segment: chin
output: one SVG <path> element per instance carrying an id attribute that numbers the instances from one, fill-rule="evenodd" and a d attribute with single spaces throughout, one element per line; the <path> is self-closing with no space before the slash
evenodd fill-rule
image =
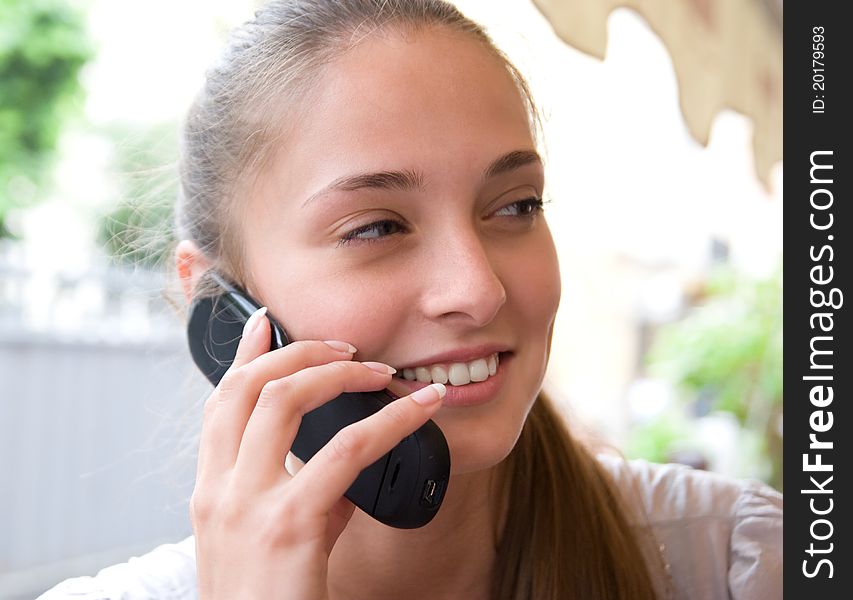
<path id="1" fill-rule="evenodd" d="M 504 460 L 513 449 L 520 435 L 527 414 L 526 410 L 524 415 L 512 419 L 502 418 L 495 412 L 480 418 L 472 414 L 465 416 L 470 418 L 460 418 L 456 415 L 440 415 L 435 420 L 447 438 L 451 459 L 451 475 L 456 475 L 490 469 Z"/>

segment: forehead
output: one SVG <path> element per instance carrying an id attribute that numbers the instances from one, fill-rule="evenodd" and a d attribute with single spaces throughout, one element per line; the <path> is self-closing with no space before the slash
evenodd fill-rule
<path id="1" fill-rule="evenodd" d="M 341 102 L 348 106 L 346 116 L 363 125 L 377 126 L 387 119 L 429 121 L 432 126 L 468 119 L 488 108 L 487 117 L 526 117 L 520 95 L 501 60 L 477 40 L 459 32 L 443 29 L 427 29 L 406 36 L 394 32 L 376 34 L 329 64 L 320 79 L 322 87 L 317 99 L 319 106 L 333 106 L 339 110 Z"/>
<path id="2" fill-rule="evenodd" d="M 278 188 L 285 184 L 295 195 L 305 194 L 348 171 L 396 168 L 417 168 L 428 172 L 457 166 L 460 160 L 480 169 L 500 155 L 513 150 L 534 148 L 525 102 L 502 61 L 475 39 L 454 31 L 426 30 L 405 36 L 396 34 L 373 35 L 324 67 L 304 102 L 299 117 L 293 121 L 272 165 L 279 177 Z"/>

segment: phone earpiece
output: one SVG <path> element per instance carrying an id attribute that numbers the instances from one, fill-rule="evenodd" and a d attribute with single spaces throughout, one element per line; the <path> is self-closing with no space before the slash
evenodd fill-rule
<path id="1" fill-rule="evenodd" d="M 188 327 L 188 340 L 191 354 L 196 364 L 205 376 L 213 385 L 217 385 L 233 361 L 241 338 L 244 324 L 253 313 L 261 307 L 251 296 L 213 271 L 206 274 L 221 290 L 220 294 L 203 296 L 194 299 L 189 310 Z M 283 347 L 290 342 L 283 328 L 272 316 L 268 314 L 271 330 L 271 350 Z"/>

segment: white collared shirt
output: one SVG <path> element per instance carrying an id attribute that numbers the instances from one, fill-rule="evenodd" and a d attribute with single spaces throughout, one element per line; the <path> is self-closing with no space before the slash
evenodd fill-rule
<path id="1" fill-rule="evenodd" d="M 671 581 L 672 597 L 676 599 L 705 600 L 729 599 L 742 600 L 782 598 L 782 495 L 760 482 L 737 480 L 677 465 L 658 465 L 639 460 L 627 461 L 609 455 L 599 455 L 599 459 L 633 507 L 630 522 L 646 534 L 652 532 Z M 78 577 L 64 581 L 42 595 L 37 600 L 75 599 L 80 600 L 192 600 L 197 599 L 194 539 L 190 537 L 178 543 L 162 545 L 143 555 L 103 569 L 94 577 Z"/>

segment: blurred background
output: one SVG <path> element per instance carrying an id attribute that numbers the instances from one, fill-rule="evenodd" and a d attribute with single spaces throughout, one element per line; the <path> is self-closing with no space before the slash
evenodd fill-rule
<path id="1" fill-rule="evenodd" d="M 781 490 L 782 380 L 781 0 L 632 0 L 616 8 L 616 0 L 457 0 L 462 11 L 482 23 L 529 80 L 544 115 L 547 198 L 546 212 L 560 255 L 564 290 L 546 383 L 572 422 L 631 458 L 683 463 L 740 477 L 760 478 Z M 85 574 L 190 534 L 186 503 L 192 488 L 200 404 L 210 391 L 188 358 L 180 310 L 170 300 L 175 283 L 161 239 L 169 229 L 177 181 L 175 166 L 179 123 L 230 28 L 251 17 L 258 2 L 247 0 L 0 0 L 0 598 L 31 598 L 66 577 Z"/>

